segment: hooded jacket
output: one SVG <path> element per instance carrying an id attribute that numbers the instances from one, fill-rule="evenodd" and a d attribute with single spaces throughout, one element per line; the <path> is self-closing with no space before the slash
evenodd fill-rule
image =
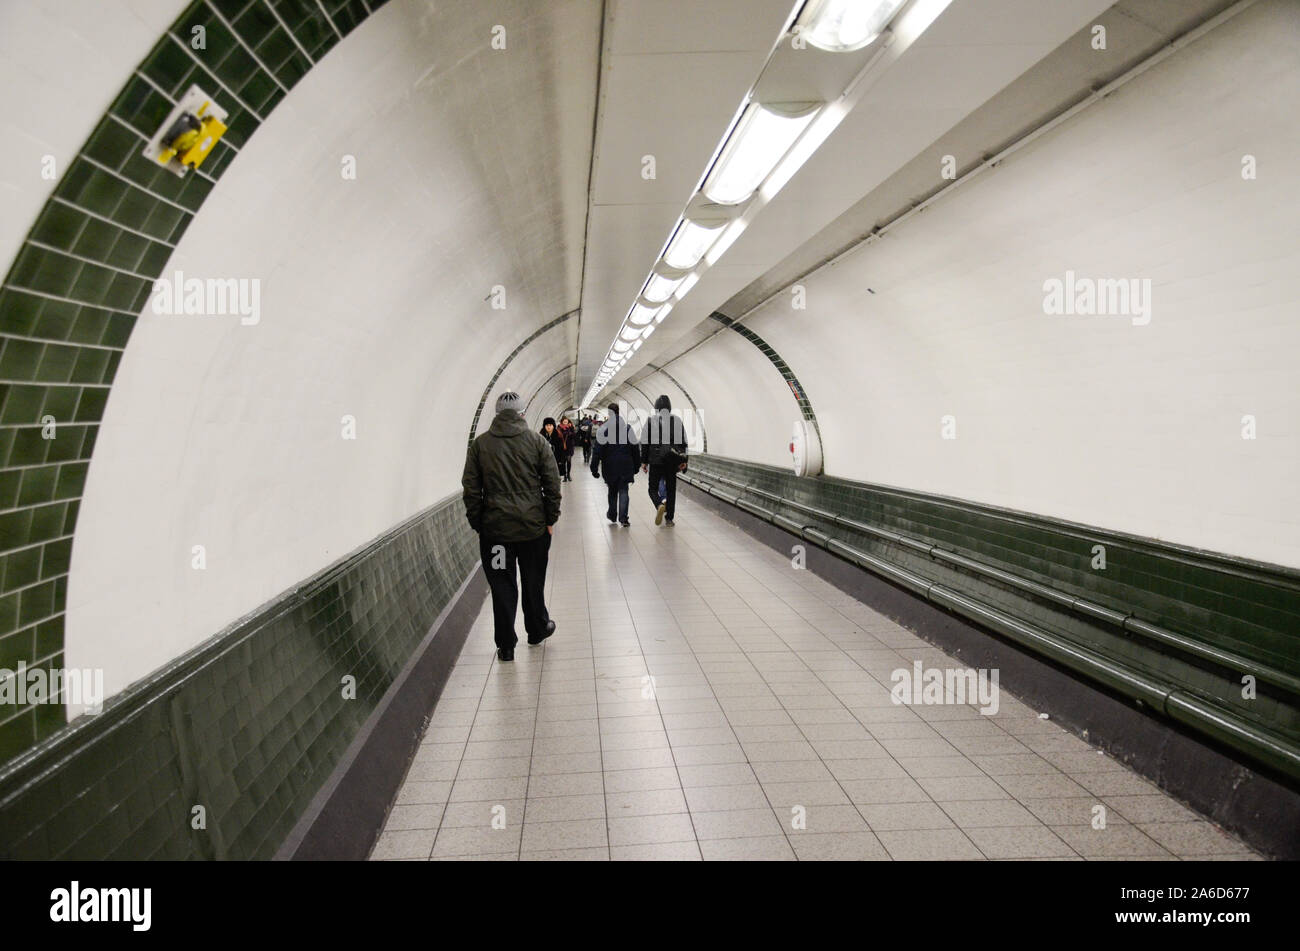
<path id="1" fill-rule="evenodd" d="M 559 472 L 552 449 L 545 438 L 530 430 L 521 414 L 513 410 L 504 410 L 496 416 L 488 430 L 474 440 L 468 451 L 462 479 L 466 516 L 470 526 L 484 538 L 496 542 L 520 542 L 537 538 L 559 519 L 561 498 Z"/>
<path id="2" fill-rule="evenodd" d="M 667 395 L 662 395 L 655 401 L 655 413 L 646 421 L 640 443 L 642 462 L 653 466 L 670 465 L 675 467 L 686 461 L 686 437 L 684 424 L 680 418 L 671 412 L 671 404 Z"/>

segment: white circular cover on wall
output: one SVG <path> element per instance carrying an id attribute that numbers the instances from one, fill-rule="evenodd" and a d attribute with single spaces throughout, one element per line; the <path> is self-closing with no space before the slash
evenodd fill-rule
<path id="1" fill-rule="evenodd" d="M 816 427 L 808 420 L 795 420 L 790 448 L 793 458 L 794 469 L 796 476 L 816 476 L 822 472 L 822 451 L 820 441 Z"/>

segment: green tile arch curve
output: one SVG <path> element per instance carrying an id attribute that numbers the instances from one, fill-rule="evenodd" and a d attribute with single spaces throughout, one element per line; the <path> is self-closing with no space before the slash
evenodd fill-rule
<path id="1" fill-rule="evenodd" d="M 702 438 L 702 452 L 708 453 L 707 430 L 704 420 L 693 398 L 687 389 L 663 367 L 650 365 L 650 369 L 661 373 L 681 391 L 688 401 L 699 424 Z"/>
<path id="2" fill-rule="evenodd" d="M 546 387 L 557 377 L 561 374 L 572 369 L 577 364 L 570 362 L 555 372 L 538 386 L 525 405 L 524 416 L 526 418 L 532 404 Z"/>
<path id="3" fill-rule="evenodd" d="M 798 406 L 804 420 L 811 422 L 818 435 L 819 443 L 821 439 L 820 428 L 813 408 L 805 390 L 792 370 L 783 358 L 759 335 L 735 320 L 715 311 L 710 314 L 710 318 L 729 328 L 754 344 L 779 372 L 789 388 Z M 824 461 L 826 448 L 823 443 L 822 449 Z"/>
<path id="4" fill-rule="evenodd" d="M 0 668 L 61 666 L 69 565 L 79 505 L 105 404 L 137 317 L 180 240 L 217 181 L 267 117 L 309 70 L 387 0 L 196 0 L 187 6 L 136 68 L 59 179 L 10 266 L 0 294 Z M 140 152 L 191 83 L 213 94 L 229 112 L 228 130 L 200 169 L 181 179 L 140 157 Z M 0 763 L 7 760 L 65 725 L 63 704 L 43 703 L 5 710 L 0 716 Z M 198 26 L 204 27 L 204 49 L 194 49 L 190 42 Z M 54 417 L 53 439 L 41 421 Z"/>
<path id="5" fill-rule="evenodd" d="M 529 345 L 544 333 L 562 324 L 579 313 L 579 309 L 574 309 L 543 325 L 523 340 L 502 362 L 485 387 L 470 425 L 467 442 L 467 447 L 472 444 L 489 395 L 499 379 L 514 359 Z"/>

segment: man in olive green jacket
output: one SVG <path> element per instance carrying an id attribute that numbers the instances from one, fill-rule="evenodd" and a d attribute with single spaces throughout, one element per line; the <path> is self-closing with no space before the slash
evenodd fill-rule
<path id="1" fill-rule="evenodd" d="M 522 591 L 525 626 L 529 644 L 539 644 L 556 630 L 544 603 L 544 587 L 552 529 L 560 514 L 561 490 L 556 460 L 548 441 L 528 427 L 521 413 L 523 405 L 518 393 L 505 392 L 496 401 L 496 415 L 488 431 L 477 437 L 469 447 L 462 478 L 466 515 L 471 527 L 479 534 L 482 564 L 491 590 L 498 657 L 502 661 L 512 661 L 517 638 L 513 625 L 520 592 L 515 576 L 517 564 Z"/>

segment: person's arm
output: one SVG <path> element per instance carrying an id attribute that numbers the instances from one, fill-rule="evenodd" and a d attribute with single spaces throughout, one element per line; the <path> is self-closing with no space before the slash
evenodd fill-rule
<path id="1" fill-rule="evenodd" d="M 475 439 L 467 452 L 462 478 L 463 494 L 467 520 L 473 530 L 478 533 L 481 529 L 482 505 L 482 478 L 478 455 L 478 443 Z"/>
<path id="2" fill-rule="evenodd" d="M 603 451 L 603 445 L 598 432 L 593 434 L 590 468 L 593 477 L 599 477 L 599 466 Z"/>
<path id="3" fill-rule="evenodd" d="M 674 416 L 671 424 L 674 429 L 672 436 L 672 449 L 681 457 L 678 467 L 679 471 L 685 471 L 687 467 L 687 444 L 684 423 L 678 418 Z"/>
<path id="4" fill-rule="evenodd" d="M 651 421 L 649 418 L 644 425 L 640 443 L 648 447 L 650 440 L 650 431 Z M 643 471 L 648 471 L 648 452 L 641 454 L 641 466 Z"/>
<path id="5" fill-rule="evenodd" d="M 542 488 L 544 512 L 548 533 L 560 516 L 561 496 L 560 480 L 557 462 L 550 446 L 543 440 L 538 443 L 538 467 Z"/>

